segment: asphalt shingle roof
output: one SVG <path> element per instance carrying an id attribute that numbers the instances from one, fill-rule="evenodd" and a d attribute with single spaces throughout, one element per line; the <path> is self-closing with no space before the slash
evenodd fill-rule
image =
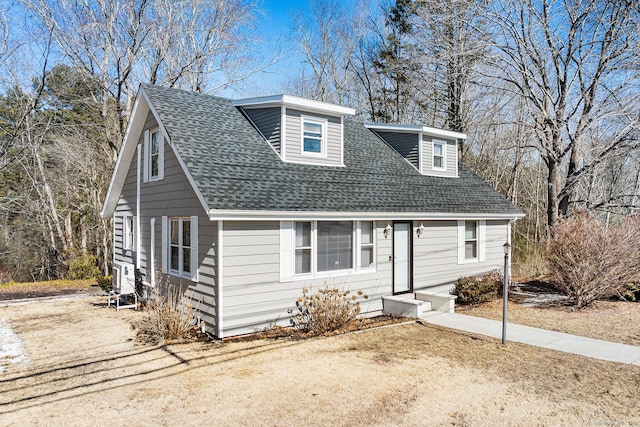
<path id="1" fill-rule="evenodd" d="M 233 106 L 231 100 L 197 93 L 143 84 L 144 90 L 209 207 L 213 209 L 235 210 L 318 211 L 361 212 L 366 213 L 393 212 L 521 214 L 519 210 L 467 168 L 461 165 L 458 178 L 425 177 L 412 167 L 395 151 L 361 123 L 348 119 L 344 121 L 344 167 L 315 166 L 283 162 L 239 110 Z"/>

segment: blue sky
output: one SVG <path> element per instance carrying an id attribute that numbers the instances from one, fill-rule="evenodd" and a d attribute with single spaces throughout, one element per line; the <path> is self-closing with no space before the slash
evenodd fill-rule
<path id="1" fill-rule="evenodd" d="M 264 71 L 253 76 L 248 80 L 222 93 L 223 96 L 238 97 L 259 96 L 286 92 L 287 83 L 297 77 L 303 67 L 304 56 L 296 51 L 296 46 L 291 39 L 294 26 L 293 15 L 310 9 L 311 0 L 263 0 L 258 3 L 258 8 L 261 12 L 255 21 L 257 37 L 264 42 L 257 45 L 256 49 L 264 52 L 266 56 L 273 55 L 277 49 L 276 40 L 282 52 L 282 58 L 275 64 Z M 341 4 L 356 7 L 356 1 L 352 0 L 342 0 Z M 377 0 L 371 4 L 378 4 Z"/>

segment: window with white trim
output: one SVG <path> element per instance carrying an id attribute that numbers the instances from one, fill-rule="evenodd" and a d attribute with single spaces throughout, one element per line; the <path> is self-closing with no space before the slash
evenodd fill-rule
<path id="1" fill-rule="evenodd" d="M 326 120 L 302 116 L 302 155 L 319 156 L 323 157 L 326 156 L 326 150 L 327 140 L 326 136 L 327 122 Z"/>
<path id="2" fill-rule="evenodd" d="M 360 268 L 367 268 L 374 267 L 374 235 L 375 229 L 372 221 L 364 221 L 360 223 Z"/>
<path id="3" fill-rule="evenodd" d="M 301 221 L 293 224 L 294 274 L 299 275 L 322 275 L 337 271 L 349 271 L 375 268 L 375 227 L 372 221 L 355 222 L 351 221 Z"/>
<path id="4" fill-rule="evenodd" d="M 191 222 L 189 218 L 170 218 L 169 264 L 169 270 L 173 273 L 184 276 L 191 276 L 191 258 L 192 254 L 191 239 Z"/>
<path id="5" fill-rule="evenodd" d="M 160 142 L 159 131 L 155 130 L 150 133 L 150 170 L 150 179 L 158 179 L 159 175 L 160 146 Z"/>
<path id="6" fill-rule="evenodd" d="M 123 216 L 123 247 L 128 250 L 132 250 L 134 246 L 134 216 Z"/>
<path id="7" fill-rule="evenodd" d="M 444 141 L 437 141 L 433 140 L 433 169 L 446 170 L 445 156 L 446 144 Z"/>
<path id="8" fill-rule="evenodd" d="M 465 236 L 464 245 L 465 260 L 474 260 L 478 258 L 478 225 L 477 221 L 465 221 Z"/>
<path id="9" fill-rule="evenodd" d="M 164 177 L 164 143 L 162 134 L 159 128 L 146 130 L 144 134 L 144 182 L 162 180 Z"/>
<path id="10" fill-rule="evenodd" d="M 311 273 L 311 253 L 312 249 L 311 240 L 311 222 L 295 222 L 295 274 L 306 274 Z"/>

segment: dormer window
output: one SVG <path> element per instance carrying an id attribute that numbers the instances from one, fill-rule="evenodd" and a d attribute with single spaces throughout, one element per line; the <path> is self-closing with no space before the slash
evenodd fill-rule
<path id="1" fill-rule="evenodd" d="M 467 136 L 459 132 L 428 127 L 421 125 L 379 124 L 364 124 L 392 147 L 417 170 L 424 175 L 458 178 L 458 145 L 463 143 Z"/>
<path id="2" fill-rule="evenodd" d="M 446 170 L 445 163 L 445 155 L 446 141 L 441 141 L 433 140 L 433 169 L 440 170 Z"/>
<path id="3" fill-rule="evenodd" d="M 287 95 L 274 95 L 233 101 L 233 105 L 239 108 L 246 117 L 280 158 L 285 162 L 321 166 L 344 167 L 343 117 L 355 114 L 355 109 L 339 105 Z"/>
<path id="4" fill-rule="evenodd" d="M 302 127 L 303 131 L 302 136 L 302 155 L 320 156 L 325 157 L 326 155 L 326 131 L 327 121 L 320 119 L 302 116 Z"/>

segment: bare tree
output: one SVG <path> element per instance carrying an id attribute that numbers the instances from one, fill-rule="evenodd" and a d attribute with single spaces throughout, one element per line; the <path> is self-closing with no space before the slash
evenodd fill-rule
<path id="1" fill-rule="evenodd" d="M 124 132 L 133 101 L 133 96 L 138 84 L 143 81 L 207 92 L 220 90 L 262 68 L 264 64 L 251 68 L 247 56 L 240 53 L 240 48 L 251 36 L 245 29 L 253 17 L 254 3 L 238 0 L 196 0 L 187 2 L 159 1 L 96 0 L 81 2 L 70 0 L 39 0 L 35 2 L 25 0 L 25 4 L 47 27 L 52 28 L 55 41 L 76 66 L 100 83 L 102 90 L 103 118 L 112 124 L 108 140 L 115 156 Z"/>
<path id="2" fill-rule="evenodd" d="M 365 29 L 365 15 L 366 9 L 363 3 L 352 9 L 335 0 L 314 0 L 311 4 L 311 9 L 314 13 L 300 12 L 295 19 L 296 32 L 293 39 L 304 56 L 306 66 L 312 76 L 306 79 L 304 67 L 300 77 L 304 84 L 301 95 L 324 101 L 344 104 L 352 101 L 355 81 L 355 77 L 352 64 L 356 49 Z"/>
<path id="3" fill-rule="evenodd" d="M 640 39 L 638 29 L 640 9 L 638 3 L 625 0 L 600 1 L 546 0 L 502 0 L 494 3 L 495 38 L 498 49 L 495 64 L 496 74 L 510 85 L 507 89 L 523 99 L 528 112 L 525 122 L 534 132 L 535 138 L 531 144 L 539 153 L 547 168 L 547 225 L 553 226 L 560 216 L 567 215 L 577 184 L 594 168 L 611 156 L 626 152 L 638 146 L 639 100 L 637 64 Z"/>

